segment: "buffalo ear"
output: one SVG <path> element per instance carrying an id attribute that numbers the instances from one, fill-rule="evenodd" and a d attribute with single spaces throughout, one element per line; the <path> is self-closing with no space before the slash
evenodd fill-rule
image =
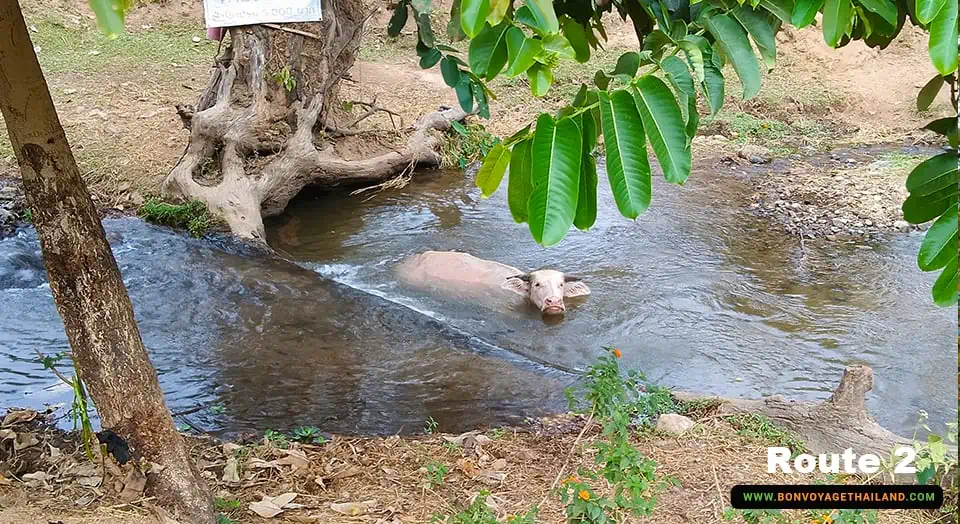
<path id="1" fill-rule="evenodd" d="M 579 280 L 570 280 L 569 278 L 565 281 L 563 289 L 565 298 L 569 298 L 590 295 L 590 289 L 586 284 Z"/>
<path id="2" fill-rule="evenodd" d="M 505 279 L 501 286 L 502 289 L 512 291 L 518 294 L 526 296 L 529 292 L 530 287 L 529 282 L 529 275 L 523 274 L 509 277 Z"/>

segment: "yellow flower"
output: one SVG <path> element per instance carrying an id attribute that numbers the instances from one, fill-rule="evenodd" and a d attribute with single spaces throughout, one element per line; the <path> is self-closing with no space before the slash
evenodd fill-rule
<path id="1" fill-rule="evenodd" d="M 568 483 L 577 483 L 579 482 L 579 478 L 577 476 L 573 475 L 572 475 L 565 481 Z"/>
<path id="2" fill-rule="evenodd" d="M 578 494 L 579 498 L 580 498 L 585 501 L 589 501 L 590 497 L 589 491 L 585 490 L 580 490 Z"/>
<path id="3" fill-rule="evenodd" d="M 622 357 L 622 354 L 620 350 L 616 348 L 614 348 L 612 352 L 615 357 L 619 359 L 620 358 Z"/>

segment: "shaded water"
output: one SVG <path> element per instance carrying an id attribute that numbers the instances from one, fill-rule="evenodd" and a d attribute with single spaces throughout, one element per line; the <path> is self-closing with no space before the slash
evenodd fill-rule
<path id="1" fill-rule="evenodd" d="M 706 172 L 695 173 L 683 188 L 655 182 L 653 206 L 636 224 L 618 217 L 604 179 L 597 225 L 588 233 L 573 232 L 561 245 L 547 250 L 534 245 L 524 227 L 512 223 L 503 192 L 485 200 L 459 172 L 426 173 L 407 188 L 366 198 L 340 194 L 297 198 L 285 215 L 268 222 L 269 242 L 304 267 L 242 254 L 227 241 L 216 246 L 131 219 L 109 219 L 104 223 L 132 297 L 140 326 L 173 411 L 201 404 L 222 403 L 225 413 L 200 412 L 189 419 L 202 429 L 236 431 L 312 424 L 334 432 L 385 433 L 419 431 L 429 416 L 450 432 L 479 425 L 518 422 L 522 417 L 565 408 L 562 391 L 606 344 L 622 348 L 624 364 L 644 370 L 649 378 L 673 387 L 733 396 L 785 395 L 804 399 L 824 399 L 836 384 L 845 365 L 863 363 L 874 367 L 877 383 L 868 405 L 882 424 L 905 435 L 913 432 L 917 409 L 926 409 L 935 425 L 956 416 L 954 310 L 934 308 L 928 294 L 934 275 L 921 274 L 914 265 L 921 234 L 904 235 L 867 246 L 801 244 L 740 209 L 749 185 L 733 177 Z M 578 274 L 592 287 L 593 295 L 571 308 L 562 322 L 545 323 L 536 312 L 482 306 L 423 294 L 396 285 L 391 269 L 403 257 L 430 249 L 455 249 L 527 269 L 547 266 Z M 69 393 L 35 362 L 35 349 L 50 353 L 68 348 L 44 278 L 35 233 L 26 230 L 0 242 L 0 405 L 32 405 L 69 400 Z"/>

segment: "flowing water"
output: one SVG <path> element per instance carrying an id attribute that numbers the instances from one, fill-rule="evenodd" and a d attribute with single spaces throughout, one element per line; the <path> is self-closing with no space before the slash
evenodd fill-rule
<path id="1" fill-rule="evenodd" d="M 607 344 L 621 348 L 625 365 L 643 370 L 649 379 L 671 387 L 730 396 L 784 395 L 808 401 L 827 397 L 849 363 L 873 366 L 877 384 L 867 403 L 880 423 L 900 433 L 910 435 L 923 408 L 936 426 L 956 417 L 955 310 L 933 307 L 928 292 L 935 275 L 920 273 L 914 261 L 922 233 L 900 235 L 865 245 L 801 243 L 741 209 L 750 185 L 733 175 L 697 171 L 683 188 L 655 181 L 652 208 L 635 223 L 619 218 L 602 176 L 599 218 L 591 232 L 573 232 L 558 247 L 542 249 L 509 216 L 503 191 L 486 200 L 459 171 L 425 173 L 405 189 L 372 195 L 303 195 L 281 217 L 268 221 L 269 243 L 300 266 L 249 254 L 227 240 L 210 243 L 130 219 L 109 219 L 104 223 L 134 303 L 140 327 L 173 411 L 216 404 L 186 419 L 201 429 L 228 432 L 311 425 L 339 433 L 418 432 L 430 416 L 448 431 L 505 423 L 565 408 L 563 391 Z M 36 349 L 51 354 L 68 348 L 44 275 L 35 233 L 27 229 L 0 242 L 0 406 L 69 402 L 70 392 L 36 362 Z M 593 295 L 571 306 L 563 321 L 546 322 L 535 312 L 448 299 L 406 289 L 396 283 L 391 267 L 404 257 L 430 249 L 463 251 L 525 269 L 549 267 L 577 274 L 589 284 Z"/>

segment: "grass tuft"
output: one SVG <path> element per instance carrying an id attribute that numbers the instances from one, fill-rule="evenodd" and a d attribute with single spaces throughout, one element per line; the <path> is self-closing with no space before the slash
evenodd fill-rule
<path id="1" fill-rule="evenodd" d="M 200 237 L 212 227 L 214 221 L 203 202 L 198 200 L 193 200 L 183 204 L 172 204 L 151 198 L 139 210 L 139 216 L 145 220 L 157 224 L 186 229 L 195 237 Z"/>

